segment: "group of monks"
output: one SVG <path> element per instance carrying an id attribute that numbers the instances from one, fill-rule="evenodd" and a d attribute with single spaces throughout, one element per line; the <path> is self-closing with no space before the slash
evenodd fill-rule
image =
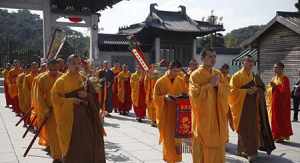
<path id="1" fill-rule="evenodd" d="M 64 60 L 60 58 L 56 59 L 52 59 L 47 62 L 40 65 L 34 61 L 28 66 L 22 68 L 18 60 L 14 60 L 13 65 L 4 72 L 5 82 L 4 80 L 6 101 L 7 107 L 11 107 L 14 112 L 24 120 L 24 127 L 33 127 L 34 131 L 39 135 L 39 145 L 45 146 L 49 151 L 54 163 L 76 163 L 105 163 L 105 156 L 103 135 L 105 135 L 100 114 L 100 105 L 96 95 L 97 93 L 89 79 L 88 72 L 84 69 L 84 61 L 77 55 L 70 55 L 67 61 L 67 67 Z"/>
<path id="2" fill-rule="evenodd" d="M 8 107 L 10 104 L 14 112 L 20 116 L 25 116 L 25 125 L 34 125 L 38 128 L 44 127 L 40 134 L 39 144 L 50 148 L 50 153 L 55 162 L 74 163 L 100 163 L 105 162 L 104 142 L 102 137 L 106 134 L 102 125 L 104 116 L 108 117 L 114 111 L 126 116 L 133 107 L 137 121 L 141 122 L 146 117 L 150 120 L 153 127 L 158 127 L 159 133 L 159 141 L 163 148 L 163 160 L 169 163 L 181 162 L 182 158 L 182 153 L 176 149 L 182 143 L 180 139 L 176 139 L 176 98 L 182 96 L 188 96 L 191 105 L 192 129 L 192 157 L 194 163 L 225 163 L 225 146 L 229 139 L 229 127 L 238 134 L 238 155 L 248 158 L 251 163 L 255 159 L 258 150 L 266 151 L 269 156 L 275 148 L 274 141 L 281 142 L 287 139 L 293 134 L 290 119 L 290 93 L 289 80 L 284 74 L 284 64 L 278 63 L 274 65 L 274 77 L 266 87 L 258 75 L 253 73 L 254 59 L 250 56 L 245 56 L 242 68 L 230 77 L 229 72 L 229 67 L 226 63 L 219 69 L 214 68 L 216 61 L 216 52 L 212 49 L 206 49 L 202 52 L 200 65 L 193 59 L 189 64 L 188 71 L 184 70 L 179 62 L 162 62 L 157 65 L 152 64 L 147 72 L 136 66 L 136 71 L 132 75 L 128 69 L 128 65 L 115 64 L 110 70 L 107 60 L 97 69 L 93 69 L 89 63 L 84 61 L 77 55 L 69 56 L 66 67 L 62 59 L 50 60 L 47 65 L 43 64 L 40 66 L 34 62 L 29 66 L 22 69 L 18 61 L 14 61 L 13 66 L 5 72 L 5 93 Z"/>

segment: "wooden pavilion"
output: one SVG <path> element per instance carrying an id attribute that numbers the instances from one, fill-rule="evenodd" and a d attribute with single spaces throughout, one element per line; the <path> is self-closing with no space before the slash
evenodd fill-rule
<path id="1" fill-rule="evenodd" d="M 156 4 L 150 4 L 150 12 L 145 21 L 125 27 L 119 28 L 118 34 L 111 35 L 103 34 L 99 34 L 99 40 L 100 58 L 113 61 L 122 61 L 125 56 L 132 58 L 128 50 L 128 42 L 126 36 L 135 35 L 141 44 L 141 46 L 146 55 L 147 60 L 151 63 L 157 63 L 162 59 L 166 59 L 170 61 L 179 60 L 183 65 L 187 65 L 190 60 L 196 55 L 196 37 L 199 37 L 215 33 L 219 31 L 224 31 L 223 25 L 217 22 L 217 16 L 210 16 L 210 21 L 201 21 L 195 20 L 189 17 L 186 12 L 186 8 L 183 6 L 179 6 L 181 10 L 179 11 L 163 11 L 155 8 Z"/>

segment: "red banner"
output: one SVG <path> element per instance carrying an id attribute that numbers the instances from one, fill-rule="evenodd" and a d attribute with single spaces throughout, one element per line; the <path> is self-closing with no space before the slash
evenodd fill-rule
<path id="1" fill-rule="evenodd" d="M 138 48 L 134 48 L 131 50 L 131 54 L 134 56 L 138 63 L 144 71 L 148 71 L 149 69 L 149 67 L 146 61 L 145 62 L 145 58 L 143 52 Z"/>
<path id="2" fill-rule="evenodd" d="M 176 102 L 177 105 L 176 110 L 176 132 L 175 134 L 176 138 L 191 138 L 192 136 L 192 124 L 191 111 L 191 107 L 189 99 L 177 99 Z"/>

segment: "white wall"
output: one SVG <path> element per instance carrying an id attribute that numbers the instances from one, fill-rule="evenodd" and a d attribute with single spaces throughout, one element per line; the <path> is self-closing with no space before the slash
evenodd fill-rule
<path id="1" fill-rule="evenodd" d="M 226 55 L 221 54 L 217 54 L 216 62 L 215 67 L 216 68 L 218 68 L 219 69 L 222 65 L 226 63 L 227 64 L 230 66 L 231 66 L 233 58 L 237 56 L 238 55 L 230 55 L 226 54 Z M 199 54 L 197 54 L 195 59 L 199 62 L 197 63 L 201 63 L 201 55 Z"/>

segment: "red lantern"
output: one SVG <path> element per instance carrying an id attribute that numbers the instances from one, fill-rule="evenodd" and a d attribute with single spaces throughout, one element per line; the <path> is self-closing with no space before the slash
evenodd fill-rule
<path id="1" fill-rule="evenodd" d="M 74 23 L 78 23 L 82 21 L 82 18 L 81 17 L 73 16 L 68 18 L 70 19 L 69 20 Z"/>

